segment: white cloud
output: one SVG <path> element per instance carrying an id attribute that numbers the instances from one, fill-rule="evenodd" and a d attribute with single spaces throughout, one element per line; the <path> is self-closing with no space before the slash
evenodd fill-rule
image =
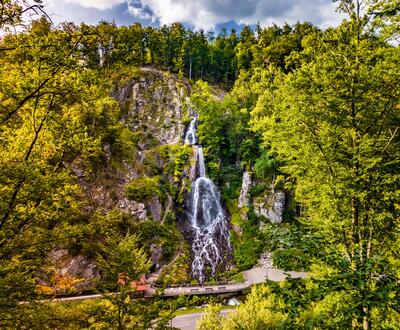
<path id="1" fill-rule="evenodd" d="M 167 24 L 175 22 L 192 22 L 197 27 L 208 28 L 212 28 L 217 21 L 215 15 L 207 9 L 203 2 L 197 1 L 171 0 L 141 0 L 142 4 L 146 5 L 152 9 L 155 15 L 159 20 L 161 24 Z"/>
<path id="2" fill-rule="evenodd" d="M 124 0 L 66 0 L 66 3 L 70 3 L 78 5 L 87 8 L 93 8 L 101 10 L 105 10 L 110 9 L 116 5 L 121 4 L 128 1 Z"/>
<path id="3" fill-rule="evenodd" d="M 151 20 L 151 22 L 153 22 L 157 19 L 152 14 L 146 11 L 142 8 L 133 6 L 132 4 L 128 4 L 128 12 L 133 16 L 138 19 L 143 20 Z"/>
<path id="4" fill-rule="evenodd" d="M 280 24 L 285 22 L 292 23 L 299 21 L 309 21 L 320 26 L 337 25 L 341 20 L 340 15 L 335 12 L 335 4 L 330 0 L 298 0 L 296 1 L 290 0 L 203 0 L 141 0 L 141 3 L 151 8 L 154 13 L 162 24 L 168 24 L 174 22 L 188 22 L 192 24 L 197 28 L 202 28 L 208 30 L 214 28 L 216 24 L 235 19 L 236 23 L 255 24 L 259 22 L 263 25 L 268 25 L 274 22 Z"/>
<path id="5" fill-rule="evenodd" d="M 281 25 L 286 22 L 292 24 L 298 21 L 308 21 L 323 28 L 338 25 L 342 18 L 335 10 L 336 4 L 329 0 L 204 0 L 47 0 L 49 5 L 47 8 L 58 17 L 57 21 L 69 20 L 79 22 L 95 23 L 103 19 L 108 20 L 113 19 L 120 24 L 130 24 L 136 20 L 141 21 L 145 24 L 148 22 L 164 24 L 169 24 L 175 22 L 183 22 L 192 24 L 197 29 L 213 30 L 217 24 L 233 20 L 237 23 L 252 24 L 260 22 L 262 26 L 268 26 L 274 23 Z"/>

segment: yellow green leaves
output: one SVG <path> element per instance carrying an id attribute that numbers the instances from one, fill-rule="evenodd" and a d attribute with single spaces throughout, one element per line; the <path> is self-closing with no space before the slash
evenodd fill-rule
<path id="1" fill-rule="evenodd" d="M 129 198 L 136 201 L 144 201 L 154 196 L 161 196 L 159 177 L 158 176 L 154 177 L 145 177 L 147 176 L 132 180 L 126 187 L 126 193 Z"/>

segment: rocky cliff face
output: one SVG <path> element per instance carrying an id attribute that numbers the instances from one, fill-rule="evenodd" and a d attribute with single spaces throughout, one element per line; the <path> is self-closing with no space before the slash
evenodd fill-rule
<path id="1" fill-rule="evenodd" d="M 133 80 L 124 86 L 120 86 L 113 92 L 113 96 L 119 101 L 124 112 L 122 120 L 131 131 L 136 131 L 144 129 L 151 135 L 161 144 L 176 144 L 181 141 L 184 134 L 185 126 L 182 119 L 188 118 L 186 100 L 190 89 L 172 75 L 168 73 L 156 70 L 147 69 L 143 71 L 144 75 L 141 77 Z"/>
<path id="2" fill-rule="evenodd" d="M 150 219 L 160 222 L 165 212 L 166 205 L 162 203 L 156 194 L 145 199 L 139 200 L 129 198 L 126 194 L 126 185 L 133 180 L 145 176 L 151 177 L 158 172 L 163 172 L 169 160 L 167 147 L 181 143 L 185 128 L 184 120 L 190 116 L 186 100 L 190 89 L 174 76 L 165 72 L 149 69 L 144 69 L 139 76 L 122 85 L 118 84 L 112 94 L 118 101 L 122 109 L 121 120 L 128 129 L 138 135 L 137 149 L 131 161 L 125 160 L 116 168 L 105 167 L 104 174 L 94 180 L 81 180 L 90 198 L 96 206 L 100 205 L 106 210 L 117 208 L 126 214 L 133 216 L 137 219 L 142 221 Z M 182 177 L 168 178 L 173 184 L 179 187 Z M 187 173 L 183 170 L 180 176 L 184 177 Z"/>
<path id="3" fill-rule="evenodd" d="M 250 201 L 249 190 L 252 184 L 251 173 L 247 171 L 243 172 L 242 186 L 239 198 L 238 205 L 239 208 L 247 207 L 250 205 Z"/>
<path id="4" fill-rule="evenodd" d="M 243 220 L 247 220 L 248 218 L 248 209 L 250 205 L 250 190 L 252 183 L 252 179 L 251 174 L 249 171 L 245 171 L 243 174 L 242 182 L 242 186 L 239 197 L 238 204 L 238 208 L 241 210 L 240 215 Z"/>
<path id="5" fill-rule="evenodd" d="M 283 219 L 283 214 L 285 207 L 285 192 L 274 191 L 272 188 L 269 193 L 263 196 L 256 199 L 253 204 L 254 206 L 254 210 L 257 216 L 261 216 L 266 218 L 272 223 L 281 223 Z"/>
<path id="6" fill-rule="evenodd" d="M 238 207 L 241 211 L 241 217 L 246 221 L 248 209 L 252 204 L 255 214 L 259 217 L 263 217 L 267 219 L 272 223 L 281 223 L 283 219 L 283 213 L 285 209 L 286 201 L 286 196 L 284 192 L 275 189 L 273 185 L 272 185 L 257 196 L 253 196 L 253 200 L 251 200 L 250 189 L 252 187 L 253 183 L 251 172 L 247 171 L 243 172 L 242 185 L 238 202 Z"/>
<path id="7" fill-rule="evenodd" d="M 182 145 L 186 122 L 190 117 L 190 108 L 187 103 L 190 88 L 171 74 L 146 68 L 124 83 L 118 83 L 111 94 L 121 106 L 121 122 L 137 142 L 132 155 L 128 155 L 123 158 L 116 158 L 112 146 L 108 143 L 103 143 L 104 155 L 104 162 L 99 170 L 95 173 L 88 172 L 83 161 L 79 158 L 65 165 L 76 178 L 83 191 L 82 200 L 86 200 L 85 205 L 85 212 L 89 215 L 96 213 L 106 215 L 111 212 L 120 212 L 125 215 L 131 224 L 137 226 L 148 221 L 156 222 L 161 227 L 170 218 L 174 219 L 186 190 L 190 187 L 190 180 L 196 179 L 192 169 L 196 159 L 192 153 L 192 149 Z M 91 258 L 84 255 L 74 253 L 73 257 L 64 249 L 56 249 L 50 258 L 59 276 L 81 279 L 75 287 L 80 291 L 89 289 L 95 279 L 99 278 L 101 273 Z M 159 269 L 171 261 L 174 256 L 170 246 L 165 246 L 167 239 L 154 234 L 149 238 L 145 238 L 149 254 L 153 262 L 153 270 Z M 154 182 L 152 190 L 145 183 L 141 189 L 142 179 Z M 127 188 L 130 184 L 135 189 L 136 194 L 127 194 Z M 172 235 L 178 235 L 175 231 Z"/>

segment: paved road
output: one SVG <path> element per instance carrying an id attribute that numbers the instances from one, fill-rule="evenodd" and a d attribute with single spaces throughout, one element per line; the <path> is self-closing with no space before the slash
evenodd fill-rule
<path id="1" fill-rule="evenodd" d="M 196 329 L 196 322 L 200 319 L 203 314 L 206 314 L 203 312 L 199 312 L 197 313 L 189 314 L 176 316 L 176 317 L 172 319 L 172 326 L 182 330 L 192 330 Z M 222 315 L 226 315 L 231 312 L 235 310 L 233 309 L 225 309 L 227 310 L 222 310 L 220 314 Z"/>
<path id="2" fill-rule="evenodd" d="M 188 287 L 166 288 L 163 294 L 166 296 L 191 295 L 215 294 L 222 293 L 240 292 L 254 284 L 266 282 L 266 279 L 273 281 L 284 281 L 287 277 L 298 278 L 305 278 L 310 275 L 305 272 L 284 271 L 280 269 L 256 267 L 247 271 L 243 272 L 246 281 L 242 283 L 222 285 Z"/>
<path id="3" fill-rule="evenodd" d="M 246 282 L 241 283 L 221 285 L 189 287 L 182 287 L 166 288 L 162 294 L 166 296 L 191 295 L 218 294 L 227 293 L 240 292 L 247 288 L 251 287 L 252 284 L 263 283 L 267 279 L 274 281 L 283 281 L 289 276 L 296 278 L 305 278 L 310 275 L 305 272 L 296 272 L 290 271 L 286 272 L 280 269 L 272 268 L 267 269 L 259 267 L 256 267 L 247 271 L 243 272 Z M 99 294 L 92 294 L 94 295 L 78 296 L 44 300 L 41 302 L 64 302 L 82 300 L 101 298 L 103 296 Z M 145 293 L 145 297 L 150 297 L 154 295 L 156 290 L 150 286 Z M 20 304 L 30 303 L 28 302 L 20 302 Z"/>
<path id="4" fill-rule="evenodd" d="M 261 283 L 265 282 L 266 279 L 273 281 L 284 281 L 289 275 L 293 278 L 306 278 L 310 273 L 304 272 L 284 271 L 280 269 L 272 268 L 267 268 L 269 269 L 259 267 L 255 267 L 247 271 L 244 271 L 243 274 L 246 280 L 254 284 Z"/>

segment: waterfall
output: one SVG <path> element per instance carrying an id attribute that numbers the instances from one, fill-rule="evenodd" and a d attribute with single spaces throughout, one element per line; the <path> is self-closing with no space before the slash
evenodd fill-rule
<path id="1" fill-rule="evenodd" d="M 192 276 L 197 279 L 202 283 L 206 280 L 207 276 L 215 276 L 218 269 L 229 256 L 231 249 L 229 241 L 229 232 L 228 221 L 220 202 L 220 196 L 217 188 L 210 179 L 206 177 L 205 165 L 204 161 L 203 150 L 201 146 L 193 146 L 197 148 L 199 176 L 192 185 L 190 198 L 188 201 L 188 211 L 187 213 L 193 235 L 192 248 L 193 255 L 192 270 Z M 196 133 L 196 126 L 197 120 L 195 117 L 190 124 L 185 137 L 185 144 L 193 145 L 197 142 Z"/>
<path id="2" fill-rule="evenodd" d="M 186 133 L 184 143 L 190 145 L 195 145 L 197 141 L 196 136 L 196 129 L 197 119 L 195 116 L 190 123 Z"/>
<path id="3" fill-rule="evenodd" d="M 198 147 L 198 157 L 199 171 L 199 175 L 200 177 L 204 177 L 206 176 L 205 171 L 205 167 L 203 151 L 202 147 Z"/>

